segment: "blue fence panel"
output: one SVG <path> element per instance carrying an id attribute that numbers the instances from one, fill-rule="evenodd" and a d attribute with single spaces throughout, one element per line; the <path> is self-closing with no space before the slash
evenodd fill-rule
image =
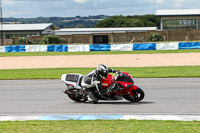
<path id="1" fill-rule="evenodd" d="M 179 44 L 179 49 L 200 49 L 200 42 L 182 42 L 180 43 Z"/>
<path id="2" fill-rule="evenodd" d="M 64 52 L 68 51 L 68 45 L 48 45 L 47 47 L 47 51 L 50 52 Z"/>
<path id="3" fill-rule="evenodd" d="M 100 44 L 96 45 L 90 45 L 90 51 L 110 51 L 111 45 L 109 44 Z"/>
<path id="4" fill-rule="evenodd" d="M 25 45 L 18 45 L 14 46 L 6 46 L 5 49 L 6 52 L 25 52 Z"/>
<path id="5" fill-rule="evenodd" d="M 133 44 L 133 50 L 156 50 L 156 43 L 145 43 L 143 44 Z"/>

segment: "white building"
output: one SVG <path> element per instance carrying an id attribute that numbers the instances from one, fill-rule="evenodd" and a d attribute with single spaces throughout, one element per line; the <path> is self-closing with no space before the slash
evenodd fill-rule
<path id="1" fill-rule="evenodd" d="M 128 27 L 124 28 L 66 28 L 58 30 L 55 30 L 55 35 L 69 36 L 68 41 L 70 43 L 84 43 L 99 44 L 103 44 L 124 42 L 128 42 L 136 40 L 144 40 L 139 34 L 143 35 L 146 34 L 147 31 L 156 31 L 157 29 L 157 27 Z M 133 35 L 134 34 L 136 35 Z"/>
<path id="2" fill-rule="evenodd" d="M 153 31 L 157 30 L 157 27 L 126 27 L 124 28 L 64 28 L 59 30 L 55 30 L 55 35 L 66 35 L 81 34 L 95 34 L 102 33 L 100 34 L 105 33 L 119 33 L 134 32 L 140 32 Z"/>
<path id="3" fill-rule="evenodd" d="M 45 35 L 54 34 L 55 26 L 51 23 L 42 23 L 38 24 L 3 24 L 2 28 L 0 25 L 0 30 L 1 34 L 0 34 L 1 36 L 3 31 L 3 38 L 5 39 L 9 39 L 17 37 L 25 37 L 36 36 Z"/>
<path id="4" fill-rule="evenodd" d="M 161 25 L 160 23 L 161 30 L 175 30 L 192 29 L 200 29 L 200 9 L 181 9 L 183 10 L 178 9 L 180 10 L 157 10 L 156 14 L 155 15 L 159 17 L 161 17 Z"/>

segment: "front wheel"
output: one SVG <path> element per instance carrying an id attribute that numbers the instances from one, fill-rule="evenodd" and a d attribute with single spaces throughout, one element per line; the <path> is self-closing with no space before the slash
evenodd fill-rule
<path id="1" fill-rule="evenodd" d="M 132 91 L 133 95 L 134 96 L 132 96 L 128 94 L 123 95 L 123 97 L 127 100 L 131 102 L 138 102 L 142 100 L 143 100 L 143 99 L 145 95 L 144 91 L 140 88 L 139 89 L 139 86 L 137 90 L 134 90 Z"/>

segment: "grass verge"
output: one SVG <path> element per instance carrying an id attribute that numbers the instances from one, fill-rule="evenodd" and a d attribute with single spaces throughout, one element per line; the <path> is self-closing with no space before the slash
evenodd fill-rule
<path id="1" fill-rule="evenodd" d="M 147 121 L 127 120 L 128 121 L 122 120 L 107 120 L 85 121 L 76 120 L 78 121 L 71 120 L 67 120 L 69 121 L 20 121 L 10 122 L 12 121 L 4 122 L 0 122 L 0 132 L 5 133 L 69 133 L 121 133 L 153 133 L 157 132 L 162 133 L 170 133 L 174 132 L 181 133 L 185 132 L 186 133 L 190 133 L 199 132 L 200 130 L 200 122 L 195 121 L 191 122 L 166 121 Z"/>
<path id="2" fill-rule="evenodd" d="M 86 52 L 22 52 L 6 53 L 0 53 L 0 57 L 15 56 L 50 56 L 67 55 L 95 55 L 112 54 L 148 54 L 165 53 L 191 53 L 200 52 L 200 49 L 186 49 L 184 50 L 151 50 L 135 51 L 102 51 Z"/>
<path id="3" fill-rule="evenodd" d="M 200 66 L 172 66 L 168 67 L 123 67 L 113 68 L 115 69 L 126 72 L 129 72 L 133 77 L 138 78 L 168 78 L 187 77 L 200 77 Z M 18 69 L 4 70 L 0 70 L 0 80 L 19 79 L 58 79 L 60 78 L 62 74 L 69 73 L 80 73 L 84 75 L 96 68 L 49 68 L 47 69 Z"/>

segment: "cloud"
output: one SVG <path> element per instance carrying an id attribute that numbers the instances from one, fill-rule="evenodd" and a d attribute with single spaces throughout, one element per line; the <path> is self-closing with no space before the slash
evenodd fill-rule
<path id="1" fill-rule="evenodd" d="M 85 3 L 89 1 L 90 0 L 74 0 L 74 2 L 79 3 Z"/>
<path id="2" fill-rule="evenodd" d="M 49 17 L 56 16 L 70 17 L 77 16 L 102 15 L 102 14 L 109 15 L 134 15 L 153 14 L 159 9 L 198 9 L 200 5 L 199 0 L 190 0 L 190 3 L 186 0 L 131 0 L 77 0 L 2 0 L 3 4 L 3 16 L 6 17 L 32 17 L 45 16 Z"/>
<path id="3" fill-rule="evenodd" d="M 11 0 L 8 0 L 1 2 L 6 5 L 12 5 L 16 4 L 16 1 Z"/>
<path id="4" fill-rule="evenodd" d="M 109 1 L 107 0 L 99 0 L 99 2 L 103 3 L 104 2 Z"/>
<path id="5" fill-rule="evenodd" d="M 161 4 L 165 3 L 165 0 L 155 0 L 156 4 Z"/>
<path id="6" fill-rule="evenodd" d="M 185 5 L 187 1 L 185 0 L 175 0 L 175 2 L 174 7 L 177 8 L 181 8 Z M 192 0 L 191 1 L 192 3 Z"/>

